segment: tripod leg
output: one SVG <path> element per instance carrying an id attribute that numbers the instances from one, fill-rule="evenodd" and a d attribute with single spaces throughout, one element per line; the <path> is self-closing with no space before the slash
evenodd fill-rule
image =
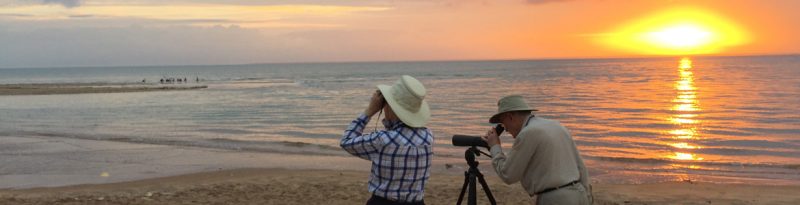
<path id="1" fill-rule="evenodd" d="M 457 205 L 460 205 L 463 199 L 463 197 L 465 193 L 469 183 L 469 173 L 467 172 L 465 172 L 465 178 L 459 197 L 457 203 Z"/>
<path id="2" fill-rule="evenodd" d="M 477 203 L 476 185 L 477 183 L 476 175 L 474 173 L 469 176 L 469 188 L 468 205 L 476 205 Z"/>
<path id="3" fill-rule="evenodd" d="M 479 181 L 482 186 L 482 187 L 490 201 L 490 204 L 495 205 L 496 205 L 496 203 L 495 199 L 486 182 L 483 175 L 479 172 L 478 171 L 477 176 Z"/>

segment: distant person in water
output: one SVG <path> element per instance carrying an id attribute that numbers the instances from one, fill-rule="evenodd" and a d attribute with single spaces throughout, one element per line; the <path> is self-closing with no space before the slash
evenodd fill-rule
<path id="1" fill-rule="evenodd" d="M 523 187 L 538 205 L 556 204 L 579 205 L 587 205 L 592 203 L 592 196 L 588 173 L 574 142 L 567 129 L 557 121 L 534 116 L 531 111 L 539 111 L 528 106 L 521 95 L 512 95 L 500 99 L 498 103 L 498 112 L 489 119 L 489 123 L 500 123 L 511 135 L 515 139 L 511 148 L 506 155 L 503 151 L 498 135 L 492 127 L 483 137 L 489 146 L 492 157 L 492 164 L 498 176 L 504 183 L 509 184 L 520 182 Z"/>
<path id="2" fill-rule="evenodd" d="M 397 204 L 412 205 L 424 205 L 424 189 L 430 175 L 431 159 L 433 155 L 432 148 L 434 137 L 432 133 L 425 125 L 430 120 L 430 112 L 428 104 L 424 99 L 426 95 L 426 89 L 418 80 L 410 76 L 405 75 L 392 86 L 379 85 L 378 90 L 373 93 L 369 104 L 362 114 L 352 121 L 345 131 L 340 143 L 341 147 L 350 154 L 372 162 L 371 173 L 368 184 L 368 189 L 373 195 L 365 204 L 370 205 Z M 363 133 L 371 117 L 382 110 L 385 114 L 385 118 L 382 122 L 384 129 L 368 133 Z"/>

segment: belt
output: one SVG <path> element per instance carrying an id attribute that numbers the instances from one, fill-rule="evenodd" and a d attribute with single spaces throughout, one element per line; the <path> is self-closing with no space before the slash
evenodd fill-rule
<path id="1" fill-rule="evenodd" d="M 549 192 L 553 191 L 570 186 L 576 184 L 580 183 L 579 179 L 574 181 L 570 182 L 566 184 L 556 187 L 552 188 L 548 188 L 538 192 L 534 193 L 534 195 L 532 196 L 544 194 Z"/>
<path id="2" fill-rule="evenodd" d="M 398 205 L 425 205 L 424 201 L 411 202 L 407 202 L 396 200 L 389 199 L 379 196 L 373 194 L 371 198 L 369 199 L 367 203 L 369 205 L 374 204 L 387 205 L 385 204 Z"/>

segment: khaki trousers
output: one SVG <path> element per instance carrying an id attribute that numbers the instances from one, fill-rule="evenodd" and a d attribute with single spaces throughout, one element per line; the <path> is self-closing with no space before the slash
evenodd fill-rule
<path id="1" fill-rule="evenodd" d="M 591 196 L 583 185 L 579 183 L 573 185 L 556 190 L 546 193 L 539 195 L 533 197 L 534 205 L 588 205 L 592 204 Z"/>

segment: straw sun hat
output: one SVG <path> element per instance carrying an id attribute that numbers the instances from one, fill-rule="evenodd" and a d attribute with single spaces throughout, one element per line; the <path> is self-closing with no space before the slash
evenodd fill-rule
<path id="1" fill-rule="evenodd" d="M 497 118 L 502 114 L 507 112 L 516 111 L 539 111 L 532 108 L 527 105 L 522 96 L 518 95 L 511 95 L 502 98 L 498 101 L 497 106 L 498 104 L 498 109 L 497 113 L 493 115 L 490 119 L 490 123 L 499 123 L 500 120 Z"/>
<path id="2" fill-rule="evenodd" d="M 420 81 L 408 75 L 403 75 L 393 86 L 385 85 L 377 85 L 378 88 L 387 102 L 394 112 L 402 122 L 411 127 L 423 127 L 429 120 L 431 115 L 428 103 L 424 99 L 427 91 Z"/>

